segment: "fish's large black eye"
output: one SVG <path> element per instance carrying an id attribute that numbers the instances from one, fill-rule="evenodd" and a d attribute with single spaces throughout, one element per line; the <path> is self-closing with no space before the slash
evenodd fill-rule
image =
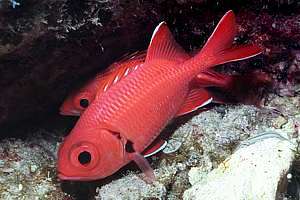
<path id="1" fill-rule="evenodd" d="M 78 161 L 81 163 L 79 164 L 85 165 L 89 164 L 91 161 L 91 154 L 89 152 L 85 151 L 81 152 L 78 156 Z"/>
<path id="2" fill-rule="evenodd" d="M 89 105 L 89 101 L 86 99 L 81 99 L 80 102 L 80 106 L 84 108 L 87 108 Z"/>

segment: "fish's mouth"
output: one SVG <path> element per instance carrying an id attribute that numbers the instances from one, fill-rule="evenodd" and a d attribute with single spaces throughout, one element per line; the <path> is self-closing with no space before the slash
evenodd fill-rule
<path id="1" fill-rule="evenodd" d="M 80 116 L 81 113 L 78 111 L 74 110 L 68 111 L 60 110 L 60 114 L 62 115 L 69 116 Z"/>
<path id="2" fill-rule="evenodd" d="M 88 177 L 72 176 L 68 176 L 60 172 L 58 172 L 58 175 L 57 175 L 60 180 L 63 181 L 89 181 L 98 180 L 99 178 Z"/>
<path id="3" fill-rule="evenodd" d="M 76 177 L 64 175 L 63 173 L 58 173 L 58 178 L 63 181 L 74 181 L 78 180 L 76 181 L 83 180 L 83 178 L 81 177 Z"/>

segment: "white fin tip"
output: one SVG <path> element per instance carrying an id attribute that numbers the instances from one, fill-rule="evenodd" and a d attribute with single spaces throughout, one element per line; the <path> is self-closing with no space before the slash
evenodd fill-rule
<path id="1" fill-rule="evenodd" d="M 151 40 L 149 45 L 151 45 L 153 39 L 160 27 L 164 24 L 166 24 L 166 22 L 164 21 L 160 22 L 159 24 L 155 29 L 152 35 Z"/>

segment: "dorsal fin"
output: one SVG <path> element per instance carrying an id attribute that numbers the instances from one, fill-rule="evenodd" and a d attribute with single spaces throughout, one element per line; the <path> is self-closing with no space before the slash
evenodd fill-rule
<path id="1" fill-rule="evenodd" d="M 128 60 L 121 63 L 115 63 L 110 66 L 109 70 L 102 74 L 97 75 L 96 79 L 98 80 L 95 82 L 97 85 L 97 93 L 105 92 L 113 85 L 117 83 L 122 79 L 124 78 L 143 64 L 144 60 L 142 56 L 140 58 Z"/>
<path id="2" fill-rule="evenodd" d="M 165 22 L 161 22 L 156 28 L 153 33 L 147 52 L 146 61 L 147 62 L 154 59 L 161 59 L 177 61 L 178 62 L 182 62 L 190 58 L 190 56 L 177 44 Z"/>
<path id="3" fill-rule="evenodd" d="M 129 53 L 125 54 L 118 59 L 115 63 L 120 63 L 127 62 L 133 60 L 139 60 L 144 61 L 146 57 L 146 50 L 141 50 L 143 51 L 136 51 L 132 53 Z"/>

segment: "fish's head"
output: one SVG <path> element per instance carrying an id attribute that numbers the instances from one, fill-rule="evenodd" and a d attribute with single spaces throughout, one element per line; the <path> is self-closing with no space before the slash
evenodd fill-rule
<path id="1" fill-rule="evenodd" d="M 88 181 L 100 179 L 104 178 L 111 175 L 120 169 L 126 163 L 126 159 L 124 155 L 124 146 L 119 136 L 112 132 L 106 129 L 102 129 L 96 130 L 85 131 L 79 135 L 73 135 L 72 133 L 68 136 L 65 139 L 61 145 L 58 152 L 58 162 L 57 166 L 58 172 L 58 177 L 62 180 L 67 180 Z"/>
<path id="2" fill-rule="evenodd" d="M 60 113 L 61 115 L 78 116 L 89 106 L 94 99 L 96 95 L 89 91 L 79 91 L 81 92 L 70 94 L 72 95 L 68 96 L 66 100 L 65 100 L 60 108 Z"/>

